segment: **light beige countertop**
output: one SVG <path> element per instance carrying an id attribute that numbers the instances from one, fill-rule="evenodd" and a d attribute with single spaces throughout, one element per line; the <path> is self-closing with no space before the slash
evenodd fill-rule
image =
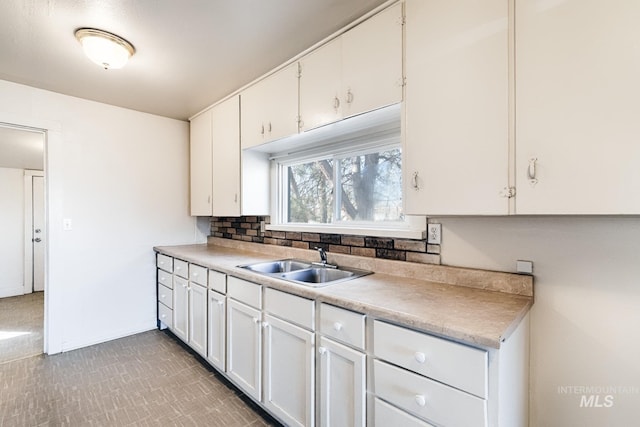
<path id="1" fill-rule="evenodd" d="M 155 247 L 154 251 L 269 287 L 342 307 L 374 317 L 459 341 L 485 347 L 498 348 L 526 315 L 533 303 L 533 277 L 516 274 L 386 260 L 328 253 L 330 263 L 374 271 L 374 274 L 320 288 L 314 288 L 255 273 L 237 266 L 255 262 L 291 258 L 314 260 L 318 257 L 315 251 L 280 247 L 219 239 L 211 239 L 209 244 Z"/>

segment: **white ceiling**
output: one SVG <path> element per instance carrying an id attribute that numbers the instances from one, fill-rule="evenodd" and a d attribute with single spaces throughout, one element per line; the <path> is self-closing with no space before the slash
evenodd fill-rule
<path id="1" fill-rule="evenodd" d="M 6 168 L 40 170 L 43 170 L 44 162 L 44 133 L 36 131 L 0 126 L 0 167 Z"/>
<path id="2" fill-rule="evenodd" d="M 66 94 L 178 119 L 185 119 L 313 45 L 384 2 L 384 0 L 9 0 L 0 2 L 0 79 L 11 81 Z M 74 36 L 74 31 L 81 27 L 99 28 L 119 35 L 132 43 L 137 51 L 126 66 L 119 70 L 104 70 L 84 57 L 80 46 Z"/>

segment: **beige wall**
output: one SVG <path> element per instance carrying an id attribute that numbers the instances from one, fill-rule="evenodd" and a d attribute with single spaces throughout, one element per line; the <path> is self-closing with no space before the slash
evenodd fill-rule
<path id="1" fill-rule="evenodd" d="M 442 264 L 508 271 L 515 271 L 516 259 L 532 260 L 534 264 L 535 286 L 535 302 L 531 315 L 531 426 L 621 426 L 636 425 L 640 416 L 640 218 L 618 217 L 510 217 L 492 218 L 443 219 Z M 635 389 L 600 392 L 599 402 L 604 404 L 606 395 L 613 395 L 611 407 L 590 408 L 580 407 L 582 393 L 578 390 L 558 389 L 563 386 L 601 386 L 608 387 L 629 386 Z"/>

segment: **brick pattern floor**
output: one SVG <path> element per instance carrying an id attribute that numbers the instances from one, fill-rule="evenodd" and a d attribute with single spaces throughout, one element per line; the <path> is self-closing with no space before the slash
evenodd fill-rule
<path id="1" fill-rule="evenodd" d="M 156 330 L 52 356 L 40 355 L 0 364 L 0 426 L 222 426 L 226 427 L 245 426 L 275 426 L 280 425 L 268 415 L 169 333 Z"/>

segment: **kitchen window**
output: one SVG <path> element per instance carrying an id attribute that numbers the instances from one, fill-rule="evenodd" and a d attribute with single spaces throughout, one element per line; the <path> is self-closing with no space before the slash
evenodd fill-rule
<path id="1" fill-rule="evenodd" d="M 379 132 L 362 134 L 330 143 L 323 141 L 296 152 L 287 152 L 272 156 L 273 208 L 272 224 L 267 227 L 273 230 L 367 235 L 396 237 L 421 238 L 426 224 L 424 217 L 405 216 L 403 206 L 402 152 L 399 122 L 395 127 Z"/>

